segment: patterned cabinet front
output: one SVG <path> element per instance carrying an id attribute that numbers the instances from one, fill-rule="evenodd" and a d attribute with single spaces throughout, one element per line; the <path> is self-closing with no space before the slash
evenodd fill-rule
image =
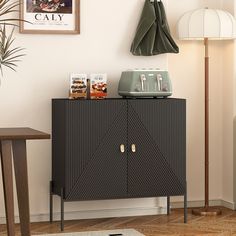
<path id="1" fill-rule="evenodd" d="M 144 197 L 184 195 L 186 191 L 186 121 L 185 100 L 179 99 L 120 99 L 86 100 L 53 99 L 52 150 L 53 154 L 52 171 L 53 192 L 59 196 L 63 187 L 64 199 L 68 201 L 82 200 Z"/>
<path id="2" fill-rule="evenodd" d="M 128 191 L 129 197 L 142 197 L 167 196 L 184 195 L 186 188 L 186 127 L 185 100 L 177 99 L 144 99 L 140 100 L 128 100 L 128 144 L 129 148 L 128 161 Z M 136 147 L 132 152 L 132 145 Z"/>
<path id="3" fill-rule="evenodd" d="M 53 194 L 61 196 L 61 230 L 64 230 L 64 202 L 86 200 L 133 198 L 167 196 L 167 213 L 170 213 L 170 196 L 184 195 L 184 222 L 187 222 L 186 163 L 186 107 L 185 100 L 172 98 L 164 99 L 118 99 L 90 100 L 53 99 L 52 104 L 52 180 L 50 184 L 50 220 L 53 220 Z"/>

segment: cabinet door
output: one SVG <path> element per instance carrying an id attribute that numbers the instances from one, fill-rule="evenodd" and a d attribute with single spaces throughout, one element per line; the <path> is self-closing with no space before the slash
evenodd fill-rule
<path id="1" fill-rule="evenodd" d="M 127 145 L 127 101 L 115 100 L 105 100 L 69 101 L 67 105 L 67 138 L 66 171 L 66 183 L 65 196 L 66 200 L 110 199 L 122 197 L 126 195 L 127 191 L 127 150 L 123 154 L 120 150 L 120 145 L 123 144 L 126 149 Z"/>
<path id="2" fill-rule="evenodd" d="M 186 175 L 185 171 L 186 141 L 185 126 L 186 122 L 185 113 L 185 100 L 167 99 L 138 99 L 128 101 L 128 145 L 129 149 L 128 160 L 128 189 L 129 197 L 142 197 L 183 195 L 185 193 Z M 135 152 L 132 152 L 131 147 L 133 143 L 136 148 Z"/>

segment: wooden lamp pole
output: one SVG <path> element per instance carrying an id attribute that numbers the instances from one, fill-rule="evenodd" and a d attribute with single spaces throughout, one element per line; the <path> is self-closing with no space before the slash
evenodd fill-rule
<path id="1" fill-rule="evenodd" d="M 206 216 L 208 215 L 210 216 L 217 215 L 221 214 L 221 210 L 217 208 L 209 207 L 209 64 L 208 43 L 208 38 L 204 38 L 205 54 L 205 205 L 203 208 L 197 209 L 193 209 L 192 213 L 195 215 L 202 215 Z"/>

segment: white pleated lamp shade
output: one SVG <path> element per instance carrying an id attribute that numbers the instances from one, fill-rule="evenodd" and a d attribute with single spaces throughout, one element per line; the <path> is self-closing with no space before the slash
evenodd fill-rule
<path id="1" fill-rule="evenodd" d="M 179 20 L 177 25 L 178 37 L 183 40 L 186 39 L 194 39 L 192 40 L 208 38 L 209 40 L 226 39 L 231 39 L 236 38 L 236 21 L 234 17 L 228 12 L 220 10 L 214 9 L 210 9 L 207 8 L 203 9 L 199 9 L 185 13 Z"/>

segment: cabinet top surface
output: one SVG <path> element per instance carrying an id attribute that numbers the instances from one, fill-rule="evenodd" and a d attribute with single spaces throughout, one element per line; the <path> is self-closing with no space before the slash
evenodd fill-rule
<path id="1" fill-rule="evenodd" d="M 99 101 L 103 102 L 101 101 L 114 100 L 132 100 L 130 101 L 135 100 L 152 100 L 161 101 L 166 100 L 164 101 L 173 100 L 187 100 L 183 98 L 145 98 L 141 97 L 139 98 L 113 98 L 97 99 L 77 99 L 61 98 L 54 98 L 51 100 L 56 100 L 73 101 Z"/>
<path id="2" fill-rule="evenodd" d="M 0 140 L 11 140 L 28 139 L 50 139 L 50 135 L 46 133 L 30 128 L 26 127 L 19 127 L 15 128 L 0 128 Z"/>

